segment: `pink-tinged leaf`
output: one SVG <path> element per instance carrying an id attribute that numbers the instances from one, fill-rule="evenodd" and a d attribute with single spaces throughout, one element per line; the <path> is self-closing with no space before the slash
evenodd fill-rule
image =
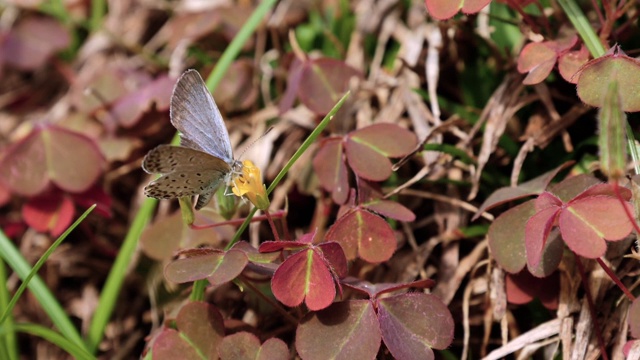
<path id="1" fill-rule="evenodd" d="M 307 106 L 312 111 L 319 115 L 324 115 L 328 113 L 349 88 L 349 83 L 352 77 L 362 78 L 362 74 L 358 71 L 340 60 L 328 58 L 321 58 L 315 60 L 307 61 L 302 71 L 298 92 L 298 96 L 301 102 Z"/>
<path id="2" fill-rule="evenodd" d="M 616 44 L 605 56 L 590 61 L 582 67 L 580 71 L 577 86 L 577 93 L 581 100 L 587 104 L 596 107 L 602 107 L 604 104 L 608 87 L 602 85 L 617 81 L 619 90 L 621 110 L 627 112 L 635 112 L 640 111 L 640 97 L 637 92 L 640 87 L 640 61 L 624 54 Z"/>
<path id="3" fill-rule="evenodd" d="M 530 267 L 537 267 L 542 259 L 543 253 L 545 247 L 550 233 L 556 221 L 557 216 L 560 211 L 560 207 L 550 207 L 543 210 L 539 211 L 527 221 L 525 229 L 525 243 L 527 263 Z"/>
<path id="4" fill-rule="evenodd" d="M 537 213 L 541 211 L 552 207 L 557 208 L 563 205 L 562 201 L 557 197 L 553 194 L 549 192 L 544 192 L 538 196 L 535 200 L 535 208 Z"/>
<path id="5" fill-rule="evenodd" d="M 479 208 L 472 219 L 474 220 L 478 218 L 482 212 L 487 211 L 492 208 L 507 202 L 542 193 L 547 187 L 551 181 L 560 171 L 573 164 L 573 161 L 568 161 L 554 169 L 526 182 L 521 183 L 516 187 L 504 187 L 497 190 L 490 195 Z"/>
<path id="6" fill-rule="evenodd" d="M 636 297 L 636 298 L 632 303 L 629 309 L 628 318 L 629 325 L 631 334 L 634 338 L 640 338 L 640 298 Z"/>
<path id="7" fill-rule="evenodd" d="M 259 245 L 258 252 L 263 253 L 278 252 L 284 250 L 300 250 L 304 248 L 308 248 L 309 244 L 304 242 L 298 241 L 265 241 Z"/>
<path id="8" fill-rule="evenodd" d="M 347 140 L 345 147 L 347 159 L 350 167 L 357 175 L 371 181 L 384 181 L 392 174 L 392 165 L 389 159 L 369 146 L 365 144 L 358 143 L 351 140 Z"/>
<path id="9" fill-rule="evenodd" d="M 507 299 L 509 303 L 520 305 L 528 303 L 535 298 L 539 298 L 543 305 L 548 309 L 553 310 L 557 309 L 559 301 L 560 280 L 558 272 L 554 272 L 551 276 L 543 278 L 534 277 L 526 271 L 516 274 L 507 274 L 505 280 Z"/>
<path id="10" fill-rule="evenodd" d="M 176 319 L 176 324 L 182 335 L 188 338 L 190 344 L 205 358 L 212 359 L 217 356 L 218 350 L 224 336 L 224 321 L 221 314 L 213 305 L 203 302 L 190 302 L 181 308 Z"/>
<path id="11" fill-rule="evenodd" d="M 171 329 L 162 330 L 162 333 L 155 338 L 152 349 L 153 359 L 171 359 L 194 360 L 202 360 L 202 357 L 194 347 L 189 344 L 187 340 L 182 337 L 178 331 Z"/>
<path id="12" fill-rule="evenodd" d="M 302 72 L 304 68 L 304 63 L 295 56 L 288 73 L 287 82 L 287 86 L 284 94 L 278 106 L 279 113 L 282 114 L 292 108 L 296 98 L 302 75 Z"/>
<path id="13" fill-rule="evenodd" d="M 318 247 L 324 257 L 325 262 L 333 271 L 334 274 L 340 278 L 346 276 L 348 271 L 348 266 L 346 257 L 344 252 L 341 246 L 336 242 L 324 242 L 326 243 L 319 244 Z"/>
<path id="14" fill-rule="evenodd" d="M 232 249 L 241 251 L 245 253 L 248 258 L 250 262 L 259 263 L 271 263 L 278 258 L 280 254 L 276 252 L 272 253 L 261 253 L 249 243 L 245 241 L 238 241 L 232 248 Z"/>
<path id="15" fill-rule="evenodd" d="M 308 249 L 299 252 L 288 257 L 277 269 L 272 279 L 272 288 L 274 296 L 285 305 L 292 307 L 300 305 L 304 300 L 307 306 L 311 310 L 318 310 L 328 307 L 333 301 L 336 294 L 335 285 L 332 277 L 327 265 L 319 255 L 312 249 Z"/>
<path id="16" fill-rule="evenodd" d="M 562 259 L 565 245 L 561 238 L 559 228 L 554 227 L 547 238 L 542 252 L 542 256 L 537 266 L 531 266 L 531 264 L 527 264 L 527 269 L 534 277 L 543 278 L 549 276 L 555 271 L 556 271 Z"/>
<path id="17" fill-rule="evenodd" d="M 28 136 L 10 147 L 0 162 L 0 176 L 2 180 L 12 191 L 25 196 L 32 196 L 42 192 L 51 181 L 60 188 L 69 192 L 84 192 L 95 182 L 102 172 L 105 165 L 105 161 L 94 142 L 85 136 L 53 125 L 42 127 L 34 129 Z"/>
<path id="18" fill-rule="evenodd" d="M 112 198 L 104 191 L 100 185 L 95 184 L 91 188 L 84 192 L 71 195 L 75 204 L 82 208 L 88 208 L 95 204 L 96 204 L 95 213 L 107 218 L 111 218 L 112 216 L 111 210 Z"/>
<path id="19" fill-rule="evenodd" d="M 9 191 L 8 187 L 1 183 L 0 184 L 0 207 L 4 206 L 5 205 L 9 202 L 11 198 L 11 194 Z"/>
<path id="20" fill-rule="evenodd" d="M 410 154 L 414 150 L 418 143 L 416 135 L 412 132 L 397 125 L 388 123 L 378 123 L 353 131 L 347 135 L 348 140 L 371 147 L 374 150 L 380 153 L 386 157 L 397 158 Z"/>
<path id="21" fill-rule="evenodd" d="M 324 189 L 332 193 L 333 200 L 338 204 L 344 204 L 348 197 L 349 186 L 347 169 L 344 158 L 343 151 L 342 138 L 334 138 L 323 142 L 318 152 L 313 159 L 313 167 Z"/>
<path id="22" fill-rule="evenodd" d="M 325 237 L 325 240 L 338 242 L 342 247 L 346 255 L 348 260 L 352 260 L 359 256 L 364 260 L 373 263 L 377 263 L 386 261 L 391 257 L 397 246 L 394 234 L 388 223 L 378 216 L 361 209 L 356 209 L 337 220 L 327 233 Z"/>
<path id="23" fill-rule="evenodd" d="M 525 230 L 526 224 L 530 217 L 535 215 L 534 200 L 530 200 L 506 211 L 496 218 L 489 228 L 488 233 L 488 244 L 492 255 L 498 264 L 504 268 L 506 272 L 515 273 L 520 272 L 526 264 L 525 239 Z"/>
<path id="24" fill-rule="evenodd" d="M 362 205 L 364 207 L 372 211 L 387 217 L 400 221 L 411 222 L 415 220 L 415 214 L 410 210 L 404 206 L 397 202 L 388 200 L 377 199 Z"/>
<path id="25" fill-rule="evenodd" d="M 434 359 L 433 348 L 440 349 L 446 349 L 453 341 L 454 325 L 453 318 L 447 306 L 437 297 L 431 294 L 415 293 L 411 293 L 387 297 L 378 301 L 378 315 L 384 343 L 396 359 Z M 421 321 L 415 321 L 418 316 Z"/>
<path id="26" fill-rule="evenodd" d="M 430 15 L 436 19 L 441 20 L 445 20 L 452 17 L 460 10 L 466 14 L 470 14 L 478 12 L 491 2 L 489 0 L 425 0 L 425 4 Z"/>
<path id="27" fill-rule="evenodd" d="M 376 314 L 371 302 L 363 300 L 354 300 L 339 303 L 335 303 L 328 308 L 321 311 L 308 313 L 303 319 L 297 329 L 295 342 L 296 348 L 301 357 L 306 360 L 318 360 L 333 359 L 337 360 L 374 359 L 380 346 L 381 337 L 380 328 Z"/>
<path id="28" fill-rule="evenodd" d="M 568 52 L 560 56 L 558 60 L 558 66 L 559 72 L 564 79 L 570 83 L 577 84 L 578 80 L 578 76 L 576 75 L 580 69 L 588 62 L 590 55 L 586 47 L 583 45 L 580 50 Z"/>
<path id="29" fill-rule="evenodd" d="M 600 180 L 590 175 L 582 174 L 565 179 L 559 183 L 551 185 L 548 190 L 564 202 L 568 202 L 569 201 L 590 187 L 594 185 L 602 183 Z"/>
<path id="30" fill-rule="evenodd" d="M 285 360 L 289 359 L 289 352 L 287 346 L 282 340 L 275 338 L 269 338 L 261 347 L 260 340 L 254 335 L 247 332 L 240 332 L 225 337 L 223 340 L 218 352 L 221 360 L 278 360 L 280 359 Z"/>
<path id="31" fill-rule="evenodd" d="M 517 68 L 520 73 L 528 73 L 522 83 L 526 85 L 530 85 L 539 83 L 545 80 L 552 71 L 557 59 L 557 53 L 545 43 L 528 43 L 523 49 L 518 59 L 518 64 Z"/>
<path id="32" fill-rule="evenodd" d="M 617 198 L 616 192 L 614 184 L 604 183 L 598 183 L 588 188 L 573 198 L 570 202 L 574 202 L 584 198 L 596 196 L 600 196 L 613 197 Z M 623 187 L 618 187 L 621 197 L 626 201 L 631 200 L 631 190 Z"/>
<path id="33" fill-rule="evenodd" d="M 112 108 L 112 113 L 121 125 L 126 128 L 132 127 L 139 121 L 143 114 L 149 111 L 154 103 L 157 111 L 164 111 L 168 109 L 170 99 L 176 79 L 163 75 L 133 91 L 119 98 L 114 104 Z"/>
<path id="34" fill-rule="evenodd" d="M 24 70 L 34 70 L 42 67 L 53 54 L 58 51 L 67 48 L 70 44 L 70 37 L 66 28 L 58 21 L 51 18 L 31 16 L 26 18 L 19 22 L 17 26 L 8 33 L 4 42 L 0 42 L 0 52 L 5 62 L 17 68 Z"/>
<path id="35" fill-rule="evenodd" d="M 383 294 L 410 288 L 422 289 L 431 288 L 435 285 L 435 281 L 428 279 L 419 280 L 408 283 L 380 283 L 372 284 L 366 281 L 351 277 L 348 277 L 342 280 L 342 284 L 352 289 L 368 295 L 372 299 L 376 298 Z"/>
<path id="36" fill-rule="evenodd" d="M 596 258 L 602 256 L 606 250 L 605 239 L 612 241 L 624 239 L 630 233 L 633 227 L 622 206 L 618 199 L 605 196 L 594 196 L 585 198 L 569 203 L 566 209 L 561 212 L 559 219 L 560 229 L 563 239 L 570 249 L 579 255 L 588 258 Z M 624 206 L 633 214 L 632 206 L 625 202 Z"/>
<path id="37" fill-rule="evenodd" d="M 189 257 L 176 260 L 168 264 L 165 268 L 165 277 L 170 281 L 178 283 L 192 282 L 197 280 L 206 279 L 213 285 L 219 285 L 230 281 L 236 278 L 244 269 L 248 262 L 247 257 L 244 252 L 237 250 L 231 250 L 224 252 L 217 250 L 215 252 L 198 256 Z"/>
<path id="38" fill-rule="evenodd" d="M 53 237 L 57 237 L 63 233 L 71 223 L 73 219 L 75 211 L 74 204 L 69 197 L 61 193 L 52 193 L 43 195 L 30 199 L 22 208 L 22 216 L 25 222 L 31 227 L 40 232 L 49 232 Z"/>

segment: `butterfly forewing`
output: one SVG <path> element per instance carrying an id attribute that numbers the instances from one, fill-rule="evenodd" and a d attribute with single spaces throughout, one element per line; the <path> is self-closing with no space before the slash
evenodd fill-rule
<path id="1" fill-rule="evenodd" d="M 150 151 L 143 161 L 143 169 L 149 173 L 161 174 L 163 175 L 145 187 L 145 196 L 161 199 L 168 199 L 210 193 L 215 190 L 231 171 L 230 167 L 225 161 L 200 151 L 183 147 L 161 145 Z"/>
<path id="2" fill-rule="evenodd" d="M 220 158 L 228 163 L 232 163 L 233 159 L 231 146 L 228 133 L 222 117 L 213 98 L 207 88 L 202 78 L 196 70 L 187 70 L 180 78 L 175 86 L 171 100 L 171 122 L 181 134 L 182 145 L 202 151 Z"/>

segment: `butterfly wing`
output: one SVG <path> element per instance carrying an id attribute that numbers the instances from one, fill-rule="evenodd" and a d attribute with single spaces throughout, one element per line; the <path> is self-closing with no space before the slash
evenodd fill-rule
<path id="1" fill-rule="evenodd" d="M 196 70 L 191 69 L 186 71 L 178 80 L 174 88 L 170 106 L 171 122 L 181 133 L 181 144 L 190 148 L 200 150 L 220 158 L 228 163 L 233 163 L 232 151 L 228 133 L 222 117 L 214 100 L 202 78 Z"/>
<path id="2" fill-rule="evenodd" d="M 145 157 L 142 166 L 147 173 L 163 175 L 146 186 L 144 190 L 146 196 L 161 199 L 167 199 L 198 195 L 211 198 L 208 194 L 215 190 L 231 171 L 230 165 L 220 159 L 203 152 L 189 148 L 166 145 L 161 145 L 150 151 Z"/>

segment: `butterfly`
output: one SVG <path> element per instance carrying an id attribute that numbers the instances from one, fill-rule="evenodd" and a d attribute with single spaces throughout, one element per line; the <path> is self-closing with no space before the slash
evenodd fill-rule
<path id="1" fill-rule="evenodd" d="M 143 170 L 151 174 L 161 174 L 161 176 L 147 185 L 143 190 L 146 196 L 158 199 L 171 199 L 199 195 L 194 209 L 199 210 L 208 203 L 219 186 L 230 183 L 234 176 L 242 172 L 242 162 L 234 160 L 228 132 L 217 106 L 200 75 L 196 70 L 190 69 L 183 73 L 174 87 L 170 105 L 170 116 L 172 125 L 180 132 L 181 146 L 161 145 L 149 151 L 142 163 Z"/>

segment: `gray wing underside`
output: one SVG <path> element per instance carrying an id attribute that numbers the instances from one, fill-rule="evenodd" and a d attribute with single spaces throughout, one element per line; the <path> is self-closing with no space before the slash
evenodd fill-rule
<path id="1" fill-rule="evenodd" d="M 174 88 L 170 106 L 171 122 L 181 134 L 181 145 L 203 151 L 220 158 L 229 163 L 233 163 L 233 156 L 228 133 L 222 117 L 215 102 L 201 76 L 196 70 L 190 69 L 181 75 Z"/>
<path id="2" fill-rule="evenodd" d="M 231 171 L 230 166 L 224 161 L 201 151 L 188 148 L 166 145 L 160 145 L 152 150 L 145 156 L 142 166 L 147 173 L 163 175 L 144 188 L 145 196 L 160 199 L 167 199 L 198 195 L 208 202 L 212 194 Z M 203 203 L 198 209 L 207 204 Z M 198 204 L 202 203 L 199 198 Z"/>

